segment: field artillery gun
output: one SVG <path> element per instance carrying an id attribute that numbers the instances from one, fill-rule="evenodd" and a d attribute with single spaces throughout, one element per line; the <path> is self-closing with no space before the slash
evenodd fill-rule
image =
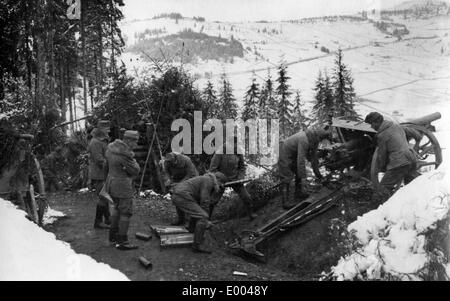
<path id="1" fill-rule="evenodd" d="M 377 159 L 376 132 L 370 125 L 361 120 L 357 121 L 349 120 L 342 118 L 332 118 L 333 142 L 329 145 L 320 149 L 319 154 L 321 164 L 332 174 L 346 170 L 356 172 L 357 175 L 370 178 L 374 186 L 378 185 L 382 175 L 379 169 Z M 417 169 L 420 173 L 433 168 L 437 168 L 442 162 L 442 151 L 436 136 L 432 133 L 435 129 L 431 122 L 441 118 L 441 114 L 437 112 L 419 118 L 400 123 L 405 132 L 406 137 L 418 160 Z"/>
<path id="2" fill-rule="evenodd" d="M 305 223 L 333 206 L 350 190 L 364 186 L 369 182 L 377 186 L 382 175 L 378 169 L 376 138 L 376 131 L 368 124 L 361 120 L 349 120 L 342 118 L 333 118 L 331 124 L 333 135 L 332 141 L 329 145 L 320 147 L 319 152 L 320 165 L 329 171 L 328 177 L 330 181 L 318 192 L 312 195 L 307 199 L 255 230 L 244 230 L 229 247 L 237 249 L 258 260 L 267 261 L 267 256 L 259 250 L 269 238 Z M 414 151 L 418 161 L 417 169 L 422 172 L 425 167 L 432 167 L 437 168 L 442 162 L 442 152 L 439 144 L 431 129 L 435 130 L 431 123 L 441 117 L 439 113 L 435 113 L 407 122 L 401 123 L 408 141 L 415 139 Z M 347 183 L 346 177 L 340 177 L 346 170 L 348 175 L 353 173 L 355 179 Z"/>

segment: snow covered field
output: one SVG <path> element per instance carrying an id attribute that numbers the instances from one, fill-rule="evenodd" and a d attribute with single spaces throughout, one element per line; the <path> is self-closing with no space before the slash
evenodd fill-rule
<path id="1" fill-rule="evenodd" d="M 89 256 L 75 253 L 67 243 L 57 240 L 54 234 L 47 232 L 29 220 L 25 216 L 25 212 L 19 210 L 11 203 L 0 198 L 0 281 L 29 281 L 33 280 L 42 281 L 61 281 L 68 280 L 97 281 L 101 280 L 106 281 L 123 281 L 128 279 L 125 275 L 106 264 L 97 262 Z"/>
<path id="2" fill-rule="evenodd" d="M 187 19 L 180 20 L 176 25 L 174 20 L 162 19 L 123 23 L 122 30 L 130 45 L 134 42 L 134 34 L 148 29 L 166 28 L 168 35 L 189 28 L 197 32 L 204 25 L 203 32 L 209 35 L 227 38 L 233 37 L 241 42 L 246 50 L 242 59 L 236 57 L 233 64 L 211 60 L 202 62 L 196 65 L 184 65 L 196 77 L 199 88 L 203 88 L 206 82 L 205 71 L 213 74 L 212 80 L 216 87 L 221 73 L 226 72 L 234 89 L 234 96 L 241 102 L 254 70 L 258 82 L 262 83 L 267 76 L 267 69 L 271 68 L 272 79 L 276 79 L 276 67 L 283 56 L 288 65 L 288 74 L 291 78 L 289 83 L 293 91 L 299 89 L 303 98 L 308 105 L 314 97 L 313 86 L 320 70 L 332 71 L 334 64 L 334 55 L 319 51 L 322 46 L 334 51 L 341 47 L 344 51 L 344 63 L 348 65 L 353 74 L 355 91 L 363 100 L 356 106 L 361 113 L 376 109 L 390 115 L 397 110 L 406 118 L 413 118 L 440 110 L 442 106 L 448 107 L 446 103 L 449 96 L 450 78 L 450 16 L 442 16 L 424 20 L 415 20 L 394 18 L 394 22 L 405 24 L 410 32 L 401 41 L 378 30 L 368 21 L 352 22 L 346 21 L 297 24 L 285 22 L 251 23 L 208 22 L 200 23 Z M 146 65 L 138 54 L 125 53 L 122 58 L 133 76 Z M 261 32 L 265 28 L 282 32 L 279 34 L 270 34 Z M 255 56 L 254 48 L 260 55 Z"/>

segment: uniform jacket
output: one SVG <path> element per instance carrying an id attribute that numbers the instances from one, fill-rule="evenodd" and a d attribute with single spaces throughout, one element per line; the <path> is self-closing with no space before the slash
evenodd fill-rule
<path id="1" fill-rule="evenodd" d="M 166 178 L 170 178 L 173 182 L 178 183 L 191 178 L 198 176 L 199 174 L 196 168 L 189 157 L 185 155 L 181 154 L 175 154 L 176 162 L 165 162 L 164 167 L 164 173 Z"/>
<path id="2" fill-rule="evenodd" d="M 209 171 L 212 172 L 221 172 L 226 176 L 229 181 L 239 180 L 245 178 L 246 169 L 246 165 L 244 160 L 244 156 L 241 154 L 224 154 L 223 151 L 217 151 L 213 156 L 211 160 Z M 224 145 L 223 149 L 227 148 Z"/>
<path id="3" fill-rule="evenodd" d="M 318 135 L 314 130 L 309 130 L 305 131 L 302 131 L 291 136 L 285 139 L 282 143 L 279 156 L 283 159 L 293 162 L 296 162 L 296 168 L 297 176 L 301 178 L 306 178 L 306 169 L 305 165 L 307 160 L 311 161 L 313 169 L 316 175 L 318 174 L 317 149 L 320 141 Z"/>
<path id="4" fill-rule="evenodd" d="M 405 133 L 401 126 L 391 121 L 384 120 L 378 130 L 377 136 L 378 156 L 378 167 L 382 170 L 389 170 L 394 168 L 411 164 L 416 162 L 416 159 L 407 142 Z"/>
<path id="5" fill-rule="evenodd" d="M 108 176 L 106 182 L 106 190 L 112 197 L 123 198 L 132 198 L 134 190 L 133 185 L 133 179 L 139 174 L 140 168 L 134 157 L 134 153 L 132 151 L 122 140 L 116 139 L 115 141 L 109 144 L 106 152 L 106 156 L 108 164 Z"/>
<path id="6" fill-rule="evenodd" d="M 187 200 L 198 203 L 202 208 L 208 208 L 209 204 L 218 202 L 222 194 L 219 184 L 215 176 L 211 173 L 207 173 L 207 174 L 200 176 L 195 177 L 182 182 L 174 188 L 173 194 L 181 197 Z"/>
<path id="7" fill-rule="evenodd" d="M 105 154 L 107 147 L 107 137 L 104 133 L 97 129 L 94 129 L 91 134 L 93 136 L 90 142 L 87 149 L 89 154 L 89 178 L 93 180 L 105 180 L 107 173 L 107 164 Z"/>

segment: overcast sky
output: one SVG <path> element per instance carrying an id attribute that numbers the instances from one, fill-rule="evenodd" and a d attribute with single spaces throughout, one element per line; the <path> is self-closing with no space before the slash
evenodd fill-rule
<path id="1" fill-rule="evenodd" d="M 324 15 L 330 15 L 348 13 L 354 13 L 363 10 L 391 7 L 397 4 L 405 2 L 407 0 L 124 0 L 125 4 L 123 10 L 126 20 L 141 19 L 150 18 L 161 13 L 178 12 L 187 17 L 200 16 L 204 17 L 210 21 L 246 21 L 269 20 L 285 20 Z"/>

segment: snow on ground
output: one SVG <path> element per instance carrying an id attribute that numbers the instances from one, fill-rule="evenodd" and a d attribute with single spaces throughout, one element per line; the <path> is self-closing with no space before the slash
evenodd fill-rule
<path id="1" fill-rule="evenodd" d="M 43 221 L 42 221 L 44 225 L 48 225 L 53 223 L 60 218 L 66 216 L 64 213 L 53 209 L 49 207 L 48 207 L 43 217 Z"/>
<path id="2" fill-rule="evenodd" d="M 393 21 L 407 25 L 410 33 L 400 41 L 379 31 L 368 21 L 350 22 L 346 21 L 307 23 L 299 24 L 284 22 L 254 23 L 206 22 L 197 24 L 192 20 L 180 20 L 177 25 L 174 20 L 163 19 L 124 23 L 121 28 L 126 36 L 133 37 L 135 33 L 148 29 L 166 28 L 168 35 L 189 28 L 198 32 L 203 25 L 203 32 L 209 35 L 227 38 L 233 37 L 241 42 L 246 50 L 243 58 L 235 57 L 234 63 L 226 63 L 213 60 L 203 61 L 195 65 L 184 65 L 197 79 L 196 83 L 201 90 L 205 87 L 206 73 L 212 73 L 212 81 L 217 89 L 221 73 L 226 72 L 232 85 L 236 99 L 241 103 L 245 92 L 250 84 L 253 71 L 255 72 L 257 81 L 261 84 L 267 76 L 267 69 L 271 68 L 272 79 L 276 79 L 276 68 L 283 56 L 288 65 L 288 74 L 292 91 L 299 89 L 308 109 L 314 96 L 313 86 L 319 72 L 326 70 L 330 73 L 334 67 L 334 55 L 325 53 L 320 50 L 322 46 L 334 51 L 341 47 L 344 51 L 344 62 L 352 72 L 356 95 L 366 100 L 356 105 L 359 110 L 368 111 L 376 107 L 388 115 L 397 110 L 407 118 L 412 118 L 431 113 L 448 99 L 450 82 L 450 16 L 443 16 L 425 20 L 397 19 Z M 136 70 L 144 68 L 146 64 L 138 54 L 124 53 L 124 61 L 131 75 L 136 75 Z M 416 110 L 416 106 L 425 103 L 430 105 L 423 111 Z M 272 34 L 271 30 L 277 30 L 279 34 Z M 127 43 L 131 44 L 135 41 L 130 38 Z"/>
<path id="3" fill-rule="evenodd" d="M 425 249 L 426 242 L 425 233 L 429 230 L 434 230 L 438 221 L 447 218 L 450 211 L 450 171 L 447 163 L 436 170 L 421 176 L 401 189 L 377 209 L 367 213 L 348 226 L 349 231 L 354 233 L 362 247 L 349 256 L 340 259 L 336 266 L 332 268 L 333 274 L 340 280 L 351 280 L 357 278 L 362 278 L 361 273 L 367 273 L 367 279 L 380 279 L 383 273 L 405 280 L 420 280 L 418 272 L 423 271 L 430 259 L 429 255 Z"/>
<path id="4" fill-rule="evenodd" d="M 0 199 L 0 242 L 1 246 L 0 251 L 0 281 L 29 281 L 33 280 L 42 281 L 59 281 L 70 280 L 93 281 L 101 280 L 108 281 L 118 281 L 129 280 L 126 276 L 119 271 L 111 268 L 109 265 L 98 262 L 86 255 L 75 253 L 67 243 L 57 240 L 54 234 L 47 232 L 26 218 L 25 213 L 6 200 Z"/>

